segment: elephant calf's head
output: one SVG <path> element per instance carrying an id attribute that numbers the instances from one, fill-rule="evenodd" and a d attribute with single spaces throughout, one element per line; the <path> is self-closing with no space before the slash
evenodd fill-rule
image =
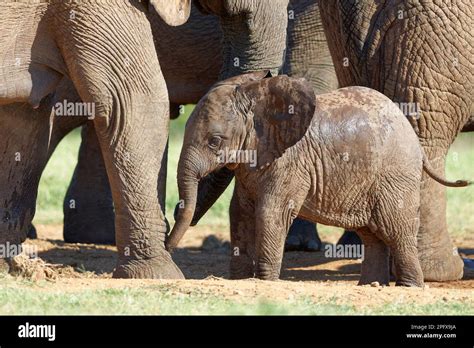
<path id="1" fill-rule="evenodd" d="M 187 123 L 183 148 L 178 167 L 178 183 L 181 202 L 177 221 L 167 241 L 167 248 L 172 249 L 177 245 L 192 221 L 196 206 L 199 180 L 209 174 L 225 167 L 232 170 L 243 163 L 256 170 L 271 164 L 274 160 L 282 156 L 285 151 L 299 141 L 308 129 L 315 111 L 315 97 L 313 89 L 305 80 L 279 76 L 272 78 L 265 78 L 268 72 L 255 72 L 231 78 L 215 85 L 211 90 L 198 104 Z"/>

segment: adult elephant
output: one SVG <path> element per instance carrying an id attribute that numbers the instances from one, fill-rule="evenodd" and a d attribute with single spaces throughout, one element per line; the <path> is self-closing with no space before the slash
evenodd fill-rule
<path id="1" fill-rule="evenodd" d="M 163 213 L 166 161 L 161 162 L 165 154 L 169 116 L 168 94 L 154 46 L 148 15 L 154 8 L 168 25 L 177 25 L 186 22 L 190 11 L 190 0 L 110 1 L 73 1 L 51 0 L 32 2 L 5 1 L 0 4 L 1 53 L 0 82 L 0 105 L 3 105 L 2 124 L 0 192 L 2 197 L 0 209 L 0 243 L 19 244 L 23 242 L 34 214 L 39 178 L 48 158 L 58 141 L 71 129 L 86 121 L 84 117 L 59 119 L 59 109 L 51 110 L 59 102 L 75 102 L 64 98 L 75 96 L 94 110 L 86 115 L 94 118 L 93 123 L 108 175 L 115 207 L 115 225 L 118 256 L 114 277 L 139 278 L 183 278 L 182 274 L 163 247 L 168 224 Z M 73 103 L 67 116 L 75 116 L 77 103 Z M 28 119 L 27 108 L 38 109 L 38 115 L 33 110 Z"/>
<path id="2" fill-rule="evenodd" d="M 320 4 L 324 27 L 341 87 L 353 85 L 367 86 L 379 90 L 395 102 L 410 106 L 412 113 L 411 122 L 430 161 L 439 174 L 445 171 L 445 160 L 449 147 L 473 113 L 473 83 L 474 79 L 473 32 L 469 29 L 473 15 L 472 4 L 469 0 L 444 1 L 390 0 L 322 0 Z M 446 219 L 446 196 L 444 187 L 436 184 L 424 174 L 421 195 L 421 223 L 418 238 L 418 249 L 425 280 L 432 281 L 442 281 L 460 279 L 463 274 L 463 263 L 448 234 Z"/>
<path id="3" fill-rule="evenodd" d="M 199 0 L 196 4 L 187 23 L 179 27 L 168 27 L 158 16 L 154 16 L 151 22 L 158 55 L 169 91 L 172 118 L 179 116 L 179 104 L 196 104 L 212 85 L 220 79 L 250 71 L 268 69 L 276 75 L 279 71 L 289 75 L 304 77 L 311 81 L 316 93 L 323 93 L 337 88 L 337 80 L 322 25 L 317 0 L 270 1 L 217 1 Z M 98 144 L 94 131 L 88 127 L 83 132 L 78 164 L 66 196 L 64 207 L 64 239 L 69 242 L 114 243 L 113 209 L 110 197 L 110 191 L 97 148 Z M 206 178 L 201 183 L 201 204 L 196 213 L 195 224 L 233 179 L 233 173 L 225 169 Z M 317 250 L 321 245 L 314 226 L 300 220 L 294 224 L 287 242 L 287 248 Z M 71 208 L 71 199 L 75 203 Z M 282 61 L 284 51 L 286 55 Z"/>
<path id="4" fill-rule="evenodd" d="M 167 84 L 170 102 L 170 114 L 171 118 L 179 117 L 180 105 L 192 103 L 198 100 L 218 78 L 222 63 L 222 34 L 217 17 L 203 15 L 193 5 L 188 22 L 178 27 L 169 26 L 159 15 L 151 13 L 149 17 L 157 54 L 159 59 L 161 68 Z M 79 152 L 78 162 L 66 194 L 63 207 L 64 215 L 64 241 L 72 243 L 115 244 L 114 210 L 109 182 L 93 123 L 89 122 L 82 130 L 82 140 Z"/>

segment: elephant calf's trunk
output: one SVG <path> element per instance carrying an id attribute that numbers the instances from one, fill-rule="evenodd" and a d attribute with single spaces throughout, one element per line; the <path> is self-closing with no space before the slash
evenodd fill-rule
<path id="1" fill-rule="evenodd" d="M 196 206 L 196 202 L 198 185 L 198 179 L 191 179 L 193 180 L 182 181 L 187 183 L 185 184 L 179 183 L 180 189 L 181 201 L 182 207 L 180 207 L 177 220 L 172 230 L 166 240 L 165 245 L 166 249 L 170 252 L 177 246 L 192 222 Z"/>

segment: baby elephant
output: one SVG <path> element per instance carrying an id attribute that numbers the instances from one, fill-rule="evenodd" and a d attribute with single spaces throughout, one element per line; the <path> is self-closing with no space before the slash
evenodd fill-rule
<path id="1" fill-rule="evenodd" d="M 381 284 L 389 284 L 389 252 L 393 257 L 397 285 L 410 286 L 423 286 L 423 276 L 417 253 L 417 233 L 419 224 L 420 186 L 423 169 L 433 179 L 446 186 L 467 186 L 467 181 L 448 182 L 432 171 L 411 125 L 397 106 L 381 93 L 367 88 L 351 87 L 316 96 L 306 80 L 282 76 L 267 78 L 265 72 L 257 72 L 235 77 L 217 84 L 197 105 L 186 126 L 184 142 L 178 168 L 179 193 L 183 203 L 175 225 L 167 241 L 168 251 L 176 246 L 189 226 L 195 212 L 199 180 L 211 172 L 226 166 L 235 171 L 236 182 L 230 210 L 232 254 L 230 272 L 232 278 L 244 278 L 256 276 L 263 279 L 274 280 L 279 278 L 286 235 L 292 220 L 297 216 L 318 223 L 356 230 L 366 247 L 359 284 L 366 284 L 377 281 Z"/>

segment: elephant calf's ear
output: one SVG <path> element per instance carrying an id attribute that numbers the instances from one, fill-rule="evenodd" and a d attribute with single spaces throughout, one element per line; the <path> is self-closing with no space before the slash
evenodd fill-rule
<path id="1" fill-rule="evenodd" d="M 190 15 L 191 11 L 191 0 L 150 0 L 151 5 L 152 5 L 160 16 L 168 25 L 173 26 L 178 26 L 186 23 Z"/>
<path id="2" fill-rule="evenodd" d="M 253 103 L 254 124 L 257 141 L 257 168 L 261 168 L 271 164 L 275 160 L 283 155 L 288 148 L 294 145 L 304 136 L 310 125 L 314 115 L 316 106 L 316 98 L 313 88 L 306 80 L 293 78 L 286 76 L 279 76 L 272 78 L 265 79 L 240 86 L 242 91 Z"/>

